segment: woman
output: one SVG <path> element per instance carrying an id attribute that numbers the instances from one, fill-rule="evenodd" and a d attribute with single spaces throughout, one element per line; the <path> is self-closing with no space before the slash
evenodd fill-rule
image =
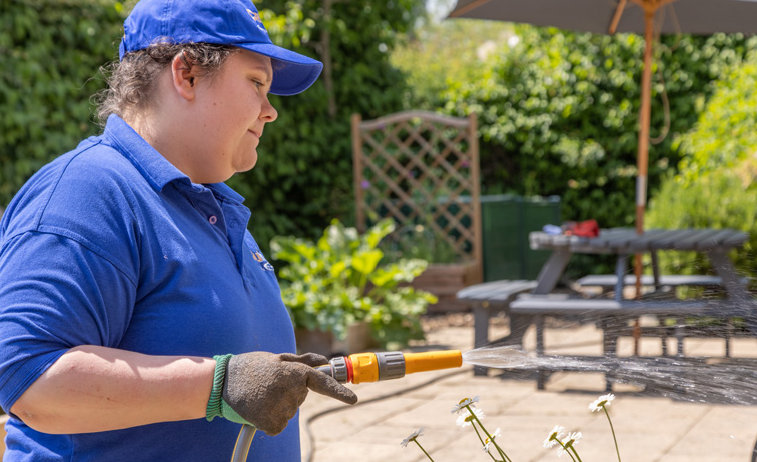
<path id="1" fill-rule="evenodd" d="M 321 63 L 272 44 L 252 2 L 241 0 L 141 0 L 126 20 L 119 55 L 99 115 L 108 118 L 103 134 L 83 141 L 77 148 L 46 165 L 25 184 L 6 210 L 0 231 L 0 405 L 10 413 L 5 461 L 143 460 L 228 461 L 242 422 L 261 429 L 253 444 L 249 460 L 300 460 L 299 437 L 295 413 L 310 389 L 350 404 L 357 400 L 353 392 L 312 368 L 327 359 L 313 354 L 296 356 L 291 322 L 281 300 L 274 272 L 247 229 L 250 214 L 239 195 L 222 183 L 236 173 L 253 169 L 263 128 L 278 117 L 267 94 L 291 95 L 306 90 L 320 74 Z"/>

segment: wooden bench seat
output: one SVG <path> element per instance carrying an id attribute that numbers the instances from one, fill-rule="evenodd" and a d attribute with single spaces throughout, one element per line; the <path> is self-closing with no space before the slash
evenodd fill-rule
<path id="1" fill-rule="evenodd" d="M 531 290 L 536 287 L 536 281 L 528 280 L 500 280 L 496 281 L 482 283 L 469 286 L 457 292 L 457 298 L 471 302 L 485 302 L 489 304 L 509 304 L 515 296 Z"/>
<path id="2" fill-rule="evenodd" d="M 647 301 L 643 300 L 585 299 L 545 296 L 527 296 L 514 301 L 510 304 L 510 312 L 535 315 L 569 315 L 584 314 L 598 316 L 611 316 L 626 315 L 630 317 L 645 315 L 677 316 L 682 315 L 704 315 L 710 311 L 710 304 L 700 300 L 651 300 Z"/>
<path id="3" fill-rule="evenodd" d="M 701 300 L 678 300 L 658 299 L 636 300 L 594 299 L 575 298 L 562 294 L 551 294 L 547 295 L 523 295 L 510 303 L 510 313 L 534 316 L 536 321 L 536 353 L 540 356 L 544 355 L 544 316 L 582 318 L 597 322 L 603 333 L 603 355 L 616 355 L 617 341 L 619 337 L 632 335 L 635 328 L 629 327 L 628 320 L 645 315 L 654 315 L 662 318 L 669 317 L 681 319 L 690 316 L 707 316 L 726 317 L 739 315 L 745 312 L 745 308 L 736 303 L 728 304 L 721 301 L 716 304 Z M 673 335 L 677 340 L 677 356 L 683 356 L 683 338 L 690 334 L 689 329 L 680 321 L 676 326 L 668 327 L 663 326 L 637 329 L 641 335 L 657 336 L 665 339 Z M 723 331 L 726 343 L 726 358 L 730 354 L 730 330 Z M 546 376 L 540 373 L 537 386 L 540 390 L 544 388 Z M 667 356 L 666 342 L 663 340 L 663 355 Z M 607 384 L 609 392 L 611 386 L 609 379 Z"/>
<path id="4" fill-rule="evenodd" d="M 661 275 L 659 282 L 659 286 L 722 286 L 722 280 L 719 276 L 703 275 Z M 613 287 L 617 285 L 618 278 L 615 274 L 587 275 L 575 281 L 581 286 L 588 286 Z M 655 284 L 653 275 L 642 275 L 641 284 L 645 286 L 652 286 Z M 624 278 L 624 285 L 629 286 L 633 286 L 637 278 L 633 275 L 626 275 Z"/>

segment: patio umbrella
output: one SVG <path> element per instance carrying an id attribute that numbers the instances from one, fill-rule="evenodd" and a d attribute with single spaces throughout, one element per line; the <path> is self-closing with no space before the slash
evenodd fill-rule
<path id="1" fill-rule="evenodd" d="M 649 136 L 651 108 L 651 68 L 654 34 L 686 33 L 704 35 L 718 32 L 731 33 L 757 33 L 757 0 L 458 0 L 455 8 L 449 15 L 450 19 L 458 17 L 528 23 L 539 26 L 550 26 L 571 30 L 611 34 L 618 32 L 640 33 L 644 35 L 645 47 L 641 85 L 641 106 L 639 118 L 636 195 L 636 231 L 641 234 L 644 230 L 644 214 L 646 206 Z M 641 272 L 641 261 L 638 255 L 635 264 L 637 277 Z"/>

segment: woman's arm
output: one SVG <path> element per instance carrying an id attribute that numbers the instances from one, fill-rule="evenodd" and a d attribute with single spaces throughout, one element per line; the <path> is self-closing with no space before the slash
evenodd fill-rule
<path id="1" fill-rule="evenodd" d="M 169 356 L 151 356 L 118 349 L 89 345 L 72 348 L 62 356 L 23 393 L 9 411 L 35 430 L 47 433 L 77 433 L 113 430 L 160 422 L 185 420 L 205 417 L 207 404 L 213 381 L 215 362 L 212 358 Z"/>

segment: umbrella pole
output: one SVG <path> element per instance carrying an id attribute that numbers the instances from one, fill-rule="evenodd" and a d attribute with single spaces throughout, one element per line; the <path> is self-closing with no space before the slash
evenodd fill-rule
<path id="1" fill-rule="evenodd" d="M 638 142 L 636 196 L 636 234 L 644 234 L 644 216 L 646 204 L 648 164 L 649 135 L 651 116 L 651 75 L 653 44 L 653 21 L 656 10 L 654 6 L 645 7 L 645 40 L 644 63 L 641 86 L 641 105 L 639 135 Z M 634 260 L 635 286 L 636 299 L 641 297 L 642 254 L 637 253 Z M 634 340 L 634 354 L 639 355 L 640 324 L 638 317 L 634 324 L 633 334 Z"/>

